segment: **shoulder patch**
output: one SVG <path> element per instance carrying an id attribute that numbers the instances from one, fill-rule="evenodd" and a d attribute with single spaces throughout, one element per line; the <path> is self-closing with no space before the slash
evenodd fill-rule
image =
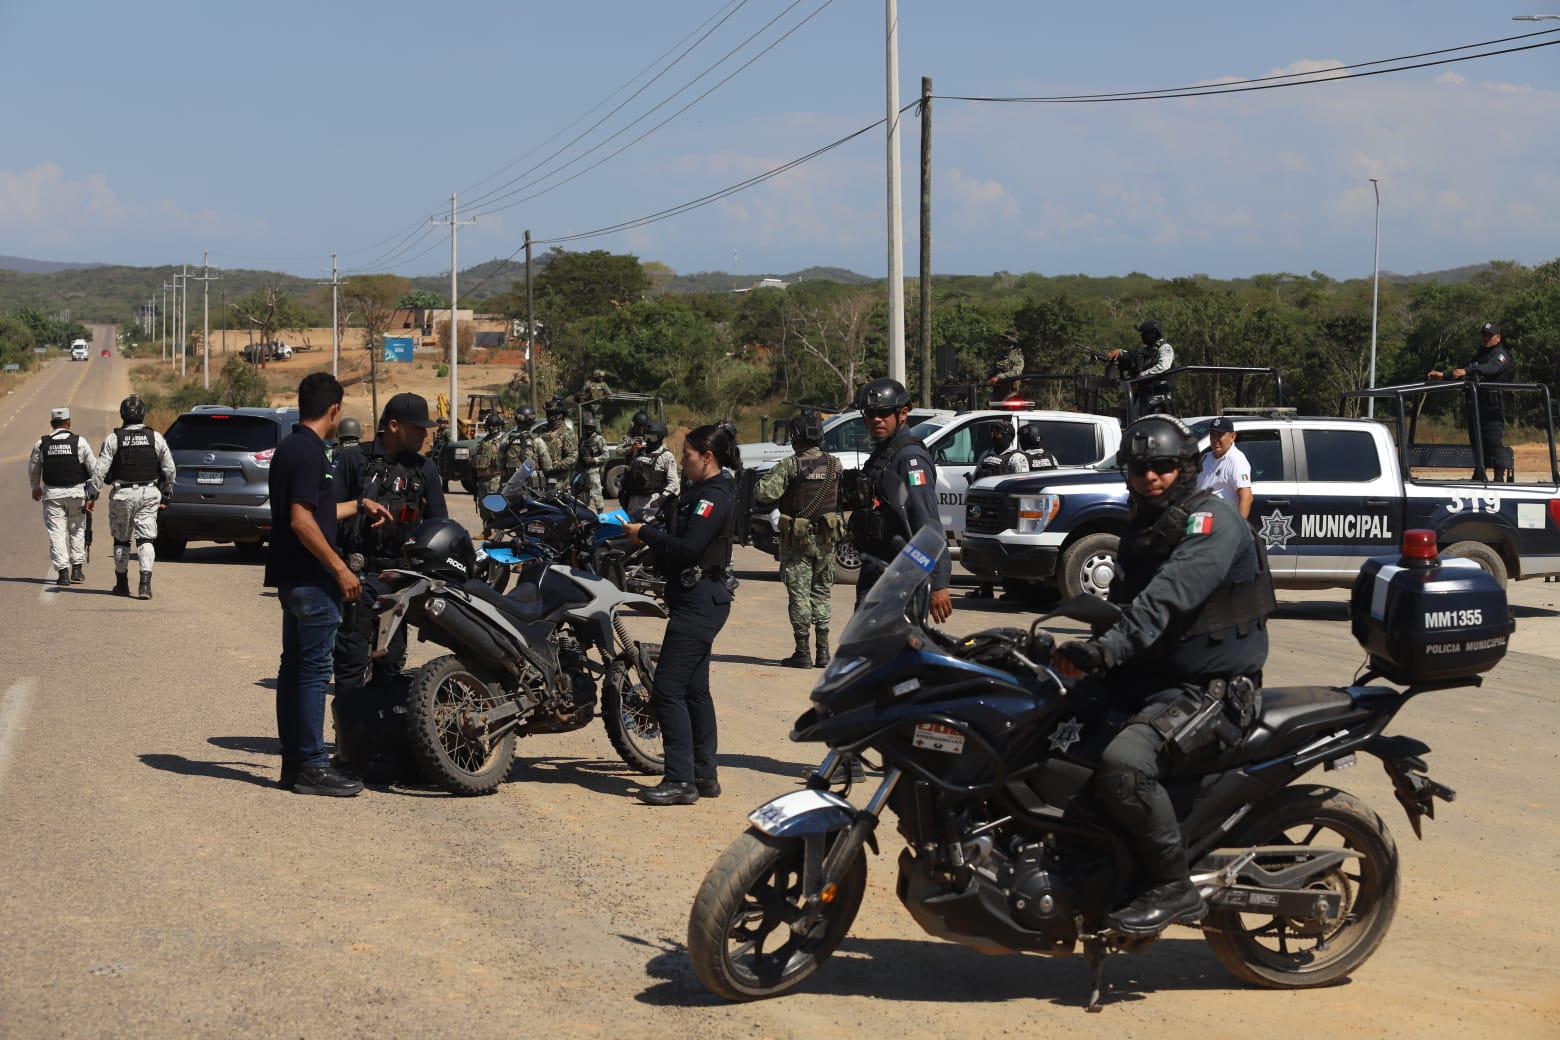
<path id="1" fill-rule="evenodd" d="M 927 484 L 927 475 L 924 470 L 917 468 L 909 471 L 906 476 L 906 481 L 909 486 L 923 486 Z"/>
<path id="2" fill-rule="evenodd" d="M 1191 514 L 1187 519 L 1186 535 L 1205 535 L 1211 533 L 1213 526 L 1213 513 L 1205 511 L 1200 511 Z"/>
<path id="3" fill-rule="evenodd" d="M 714 506 L 710 500 L 704 499 L 700 499 L 696 504 L 693 511 L 698 516 L 702 518 L 707 518 L 712 515 Z"/>

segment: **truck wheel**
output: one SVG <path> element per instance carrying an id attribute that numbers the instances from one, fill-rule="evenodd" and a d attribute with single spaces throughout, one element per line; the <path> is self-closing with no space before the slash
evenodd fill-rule
<path id="1" fill-rule="evenodd" d="M 1496 549 L 1483 543 L 1469 540 L 1454 543 L 1442 552 L 1443 557 L 1472 560 L 1503 587 L 1508 583 L 1508 573 L 1504 559 Z"/>
<path id="2" fill-rule="evenodd" d="M 1057 563 L 1057 583 L 1064 599 L 1087 594 L 1102 598 L 1106 596 L 1117 568 L 1119 537 L 1103 531 L 1082 537 L 1065 548 Z"/>
<path id="3" fill-rule="evenodd" d="M 602 475 L 603 493 L 605 499 L 618 499 L 620 492 L 622 479 L 626 469 L 626 464 L 619 463 L 607 467 Z"/>

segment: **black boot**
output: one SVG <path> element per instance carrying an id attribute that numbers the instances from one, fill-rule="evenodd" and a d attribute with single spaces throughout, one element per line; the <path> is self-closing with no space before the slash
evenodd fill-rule
<path id="1" fill-rule="evenodd" d="M 82 564 L 74 564 L 71 568 L 71 582 L 74 584 L 84 583 L 85 579 Z"/>
<path id="2" fill-rule="evenodd" d="M 130 593 L 128 582 L 128 576 L 127 572 L 117 572 L 115 584 L 113 592 L 116 595 L 129 597 Z"/>
<path id="3" fill-rule="evenodd" d="M 142 572 L 139 577 L 139 595 L 141 599 L 152 599 L 151 581 L 152 577 L 151 573 L 146 572 Z"/>
<path id="4" fill-rule="evenodd" d="M 1107 916 L 1107 924 L 1119 931 L 1133 935 L 1150 935 L 1159 933 L 1172 924 L 1197 922 L 1206 914 L 1207 907 L 1198 889 L 1187 878 L 1157 885 L 1143 892 L 1127 906 Z"/>
<path id="5" fill-rule="evenodd" d="M 806 628 L 792 629 L 795 642 L 795 649 L 792 655 L 779 661 L 782 666 L 794 668 L 806 668 L 811 666 L 812 662 L 808 646 L 808 637 Z"/>
<path id="6" fill-rule="evenodd" d="M 71 585 L 70 576 L 70 571 L 66 568 L 62 568 L 57 571 L 56 585 L 63 587 Z"/>
<path id="7" fill-rule="evenodd" d="M 298 794 L 344 797 L 355 796 L 363 790 L 363 782 L 343 775 L 328 767 L 303 767 L 298 770 L 291 789 Z"/>
<path id="8" fill-rule="evenodd" d="M 694 785 L 700 798 L 718 798 L 722 792 L 718 779 L 714 778 L 696 780 Z"/>
<path id="9" fill-rule="evenodd" d="M 816 668 L 826 668 L 830 662 L 829 639 L 829 629 L 819 625 L 816 629 L 816 649 L 813 663 Z"/>
<path id="10" fill-rule="evenodd" d="M 700 794 L 694 782 L 673 782 L 664 780 L 653 787 L 642 789 L 637 793 L 638 799 L 647 804 L 659 806 L 693 804 L 699 800 Z"/>

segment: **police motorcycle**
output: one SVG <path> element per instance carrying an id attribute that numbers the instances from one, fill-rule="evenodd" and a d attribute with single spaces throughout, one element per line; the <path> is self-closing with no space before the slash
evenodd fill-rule
<path id="1" fill-rule="evenodd" d="M 493 791 L 508 772 L 518 737 L 572 731 L 588 726 L 597 713 L 598 685 L 603 722 L 614 749 L 631 769 L 651 776 L 663 772 L 659 727 L 650 708 L 650 689 L 659 646 L 632 639 L 621 616 L 633 611 L 664 617 L 666 612 L 650 598 L 622 591 L 598 575 L 558 561 L 539 540 L 527 544 L 538 558 L 522 572 L 515 590 L 503 596 L 478 576 L 477 552 L 465 530 L 452 520 L 429 520 L 414 529 L 403 548 L 403 566 L 380 574 L 389 589 L 373 602 L 374 656 L 387 653 L 393 636 L 402 624 L 415 627 L 420 638 L 451 650 L 413 672 L 405 703 L 412 752 L 429 778 L 453 794 L 481 794 Z"/>
<path id="2" fill-rule="evenodd" d="M 1094 969 L 1088 1010 L 1099 1010 L 1107 953 L 1139 951 L 1156 940 L 1108 930 L 1105 916 L 1133 893 L 1127 838 L 1089 796 L 1098 756 L 1118 726 L 1069 702 L 1068 684 L 1048 667 L 1056 640 L 1040 626 L 1053 616 L 1071 617 L 1102 631 L 1120 615 L 1116 606 L 1084 596 L 1067 602 L 1028 629 L 996 628 L 953 640 L 926 624 L 930 573 L 945 545 L 940 533 L 925 527 L 903 548 L 857 610 L 790 739 L 826 744 L 829 751 L 806 787 L 754 809 L 747 830 L 712 865 L 691 908 L 688 948 L 696 975 L 711 992 L 735 1002 L 785 994 L 818 970 L 846 937 L 866 891 L 867 846 L 877 853 L 879 822 L 891 809 L 906 847 L 899 853 L 897 895 L 914 920 L 931 935 L 990 953 L 1073 954 L 1080 946 Z M 1407 701 L 1426 692 L 1473 686 L 1503 657 L 1512 624 L 1502 587 L 1465 561 L 1437 558 L 1433 533 L 1409 531 L 1402 560 L 1372 559 L 1361 573 L 1351 599 L 1352 631 L 1370 656 L 1368 670 L 1354 686 L 1265 689 L 1249 726 L 1166 782 L 1208 911 L 1200 926 L 1219 961 L 1242 982 L 1272 989 L 1324 986 L 1358 969 L 1384 939 L 1399 900 L 1398 853 L 1383 820 L 1357 797 L 1322 783 L 1296 783 L 1317 767 L 1345 769 L 1361 751 L 1380 760 L 1417 837 L 1438 800 L 1450 802 L 1456 793 L 1427 776 L 1425 743 L 1384 731 Z M 851 801 L 846 761 L 867 751 L 880 756 L 883 778 L 862 803 Z M 1214 725 L 1230 724 L 1220 701 L 1212 701 Z"/>

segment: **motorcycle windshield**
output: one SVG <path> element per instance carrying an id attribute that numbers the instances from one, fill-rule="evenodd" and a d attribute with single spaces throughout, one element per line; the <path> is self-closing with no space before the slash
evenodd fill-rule
<path id="1" fill-rule="evenodd" d="M 910 624 L 906 617 L 906 611 L 912 598 L 921 585 L 929 581 L 933 570 L 946 547 L 944 536 L 932 526 L 926 526 L 894 557 L 889 566 L 853 614 L 841 637 L 841 653 L 854 644 L 876 643 L 888 637 L 908 632 Z"/>

